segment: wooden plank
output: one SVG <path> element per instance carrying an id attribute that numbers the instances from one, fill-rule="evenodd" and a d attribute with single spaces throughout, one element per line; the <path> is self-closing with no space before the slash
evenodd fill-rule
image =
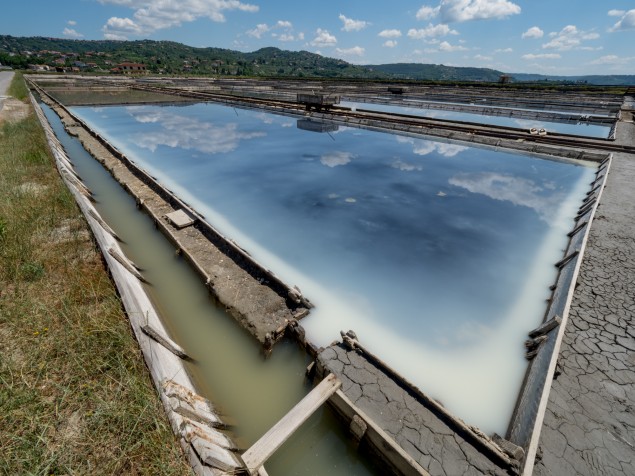
<path id="1" fill-rule="evenodd" d="M 250 475 L 255 475 L 267 460 L 315 411 L 341 387 L 341 382 L 334 374 L 330 374 L 318 385 L 250 448 L 241 456 Z"/>
<path id="2" fill-rule="evenodd" d="M 176 344 L 166 337 L 162 335 L 156 330 L 152 327 L 148 325 L 145 325 L 141 327 L 142 332 L 155 341 L 164 347 L 178 357 L 185 360 L 192 361 L 192 360 L 181 347 Z"/>
<path id="3" fill-rule="evenodd" d="M 134 276 L 138 279 L 143 282 L 148 283 L 148 282 L 139 272 L 137 267 L 131 261 L 126 258 L 118 251 L 114 247 L 108 248 L 108 253 L 128 271 Z"/>
<path id="4" fill-rule="evenodd" d="M 556 327 L 561 324 L 562 320 L 560 316 L 556 315 L 549 320 L 543 323 L 538 327 L 532 331 L 528 334 L 530 338 L 535 338 L 539 336 L 545 335 L 549 332 Z"/>

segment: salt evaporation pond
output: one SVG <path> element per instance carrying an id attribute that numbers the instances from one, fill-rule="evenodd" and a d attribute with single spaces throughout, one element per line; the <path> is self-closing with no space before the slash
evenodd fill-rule
<path id="1" fill-rule="evenodd" d="M 439 119 L 464 122 L 469 122 L 490 125 L 519 128 L 528 130 L 532 128 L 539 129 L 543 128 L 548 132 L 576 135 L 597 138 L 608 138 L 611 130 L 609 126 L 580 122 L 551 122 L 543 120 L 523 119 L 504 116 L 495 116 L 476 113 L 432 109 L 402 106 L 391 104 L 381 104 L 360 102 L 342 101 L 340 105 L 346 107 L 376 111 L 420 116 L 432 119 Z"/>
<path id="2" fill-rule="evenodd" d="M 343 330 L 354 329 L 362 343 L 458 416 L 486 431 L 505 433 L 524 373 L 523 342 L 528 332 L 541 322 L 550 286 L 556 277 L 555 264 L 562 256 L 575 215 L 595 171 L 591 166 L 346 127 L 323 134 L 298 129 L 296 118 L 206 103 L 191 105 L 72 108 L 75 113 L 202 214 L 223 233 L 232 238 L 290 285 L 297 285 L 317 306 L 303 322 L 309 338 L 318 345 L 329 345 Z"/>

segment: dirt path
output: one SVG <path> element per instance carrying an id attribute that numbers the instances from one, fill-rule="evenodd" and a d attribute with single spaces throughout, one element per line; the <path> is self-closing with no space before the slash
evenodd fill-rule
<path id="1" fill-rule="evenodd" d="M 2 71 L 0 74 L 0 123 L 7 121 L 14 122 L 25 118 L 29 112 L 28 105 L 14 98 L 7 96 L 7 91 L 15 73 L 8 71 Z"/>
<path id="2" fill-rule="evenodd" d="M 5 96 L 14 74 L 12 71 L 4 71 L 0 72 L 0 97 Z"/>

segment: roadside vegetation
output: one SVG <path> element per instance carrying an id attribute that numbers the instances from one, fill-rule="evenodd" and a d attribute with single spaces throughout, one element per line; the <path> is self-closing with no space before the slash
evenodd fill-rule
<path id="1" fill-rule="evenodd" d="M 22 72 L 15 72 L 14 77 L 8 89 L 7 94 L 12 97 L 21 101 L 26 101 L 28 97 L 28 90 L 25 82 L 22 78 Z"/>
<path id="2" fill-rule="evenodd" d="M 16 122 L 0 118 L 0 473 L 50 475 L 73 474 L 191 474 L 190 470 L 173 435 L 115 290 L 84 221 L 72 197 L 57 174 L 41 128 L 32 112 L 27 118 Z M 22 78 L 17 74 L 9 92 L 25 99 L 26 91 Z"/>

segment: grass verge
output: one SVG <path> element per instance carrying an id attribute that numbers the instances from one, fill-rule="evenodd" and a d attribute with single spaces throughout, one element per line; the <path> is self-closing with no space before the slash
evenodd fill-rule
<path id="1" fill-rule="evenodd" d="M 191 474 L 173 435 L 115 290 L 78 208 L 57 174 L 36 116 L 32 114 L 20 122 L 3 121 L 0 128 L 0 300 L 0 474 Z M 24 85 L 12 85 L 10 91 L 20 90 Z M 14 83 L 24 81 L 16 76 Z"/>
<path id="2" fill-rule="evenodd" d="M 22 76 L 22 72 L 15 72 L 13 79 L 8 89 L 7 94 L 19 100 L 24 101 L 28 98 L 28 90 Z"/>

